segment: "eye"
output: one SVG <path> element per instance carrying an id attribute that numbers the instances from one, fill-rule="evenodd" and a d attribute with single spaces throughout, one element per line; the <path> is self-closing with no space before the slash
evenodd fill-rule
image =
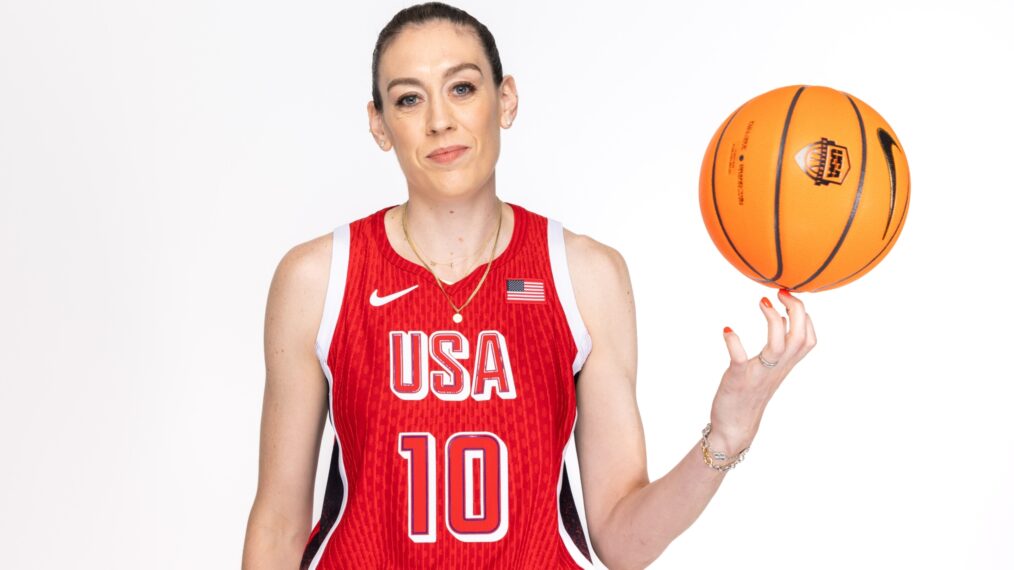
<path id="1" fill-rule="evenodd" d="M 467 87 L 468 89 L 468 93 L 474 92 L 476 88 L 475 87 L 472 83 L 468 82 L 461 82 L 463 83 L 456 84 L 454 87 L 455 90 L 459 88 L 460 87 Z"/>
<path id="2" fill-rule="evenodd" d="M 470 82 L 462 82 L 455 85 L 452 90 L 461 95 L 466 95 L 475 91 L 476 89 L 475 85 Z M 418 98 L 418 96 L 414 94 L 410 94 L 403 96 L 396 100 L 395 105 L 399 107 L 410 107 L 415 106 L 414 101 L 412 104 L 406 103 L 406 100 Z M 463 87 L 467 89 L 464 93 L 457 90 Z"/>
<path id="3" fill-rule="evenodd" d="M 409 95 L 406 95 L 398 99 L 395 103 L 395 105 L 399 107 L 411 106 L 413 105 L 406 105 L 405 100 L 407 99 L 416 98 L 417 96 L 413 94 Z"/>

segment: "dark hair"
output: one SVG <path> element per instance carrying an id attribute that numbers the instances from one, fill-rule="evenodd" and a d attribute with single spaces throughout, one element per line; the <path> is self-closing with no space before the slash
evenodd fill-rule
<path id="1" fill-rule="evenodd" d="M 389 44 L 400 34 L 404 27 L 411 24 L 422 24 L 436 20 L 442 20 L 465 27 L 470 27 L 478 37 L 482 45 L 493 72 L 494 83 L 498 89 L 503 81 L 502 66 L 494 38 L 486 26 L 465 11 L 441 2 L 426 2 L 403 9 L 396 14 L 380 32 L 373 54 L 372 69 L 372 94 L 374 106 L 379 113 L 383 111 L 382 100 L 378 85 L 379 64 L 381 56 Z"/>

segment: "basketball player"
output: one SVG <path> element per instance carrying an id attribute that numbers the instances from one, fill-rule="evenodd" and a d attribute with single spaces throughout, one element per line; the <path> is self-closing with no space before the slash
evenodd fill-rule
<path id="1" fill-rule="evenodd" d="M 291 249 L 280 262 L 269 290 L 265 333 L 266 368 L 259 483 L 248 526 L 243 558 L 244 569 L 501 568 L 644 568 L 699 516 L 727 473 L 754 439 L 765 405 L 788 372 L 815 344 L 815 332 L 802 303 L 784 291 L 777 298 L 786 308 L 790 327 L 766 298 L 758 305 L 768 323 L 769 339 L 757 357 L 749 358 L 734 331 L 723 333 L 731 357 L 710 410 L 710 432 L 664 478 L 648 481 L 643 430 L 635 397 L 636 344 L 634 304 L 625 260 L 613 249 L 563 228 L 558 222 L 497 198 L 495 172 L 502 129 L 509 128 L 517 115 L 518 97 L 513 77 L 503 77 L 496 45 L 487 28 L 464 12 L 437 2 L 401 10 L 381 33 L 374 53 L 373 98 L 367 106 L 371 134 L 382 151 L 394 150 L 407 181 L 407 199 Z M 314 524 L 312 509 L 316 462 L 325 421 L 335 433 L 322 511 Z"/>

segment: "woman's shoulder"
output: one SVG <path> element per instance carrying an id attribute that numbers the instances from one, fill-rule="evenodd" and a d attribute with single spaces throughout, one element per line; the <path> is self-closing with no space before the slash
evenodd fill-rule
<path id="1" fill-rule="evenodd" d="M 291 246 L 279 262 L 276 273 L 290 280 L 297 281 L 304 286 L 326 285 L 332 256 L 333 243 L 336 238 L 336 234 L 354 228 L 361 229 L 378 220 L 393 206 L 389 205 L 363 215 L 357 214 L 337 220 L 332 228 L 328 231 Z"/>
<path id="2" fill-rule="evenodd" d="M 625 259 L 617 249 L 590 236 L 572 231 L 563 222 L 558 222 L 562 231 L 565 253 L 569 275 L 580 312 L 585 319 L 598 320 L 598 313 L 610 313 L 620 306 L 616 301 L 631 292 L 629 271 Z M 548 220 L 555 220 L 551 217 L 544 216 Z"/>
<path id="3" fill-rule="evenodd" d="M 271 284 L 272 295 L 286 305 L 305 303 L 322 305 L 329 275 L 332 250 L 333 230 L 292 246 L 283 254 L 276 267 Z"/>
<path id="4" fill-rule="evenodd" d="M 596 282 L 604 284 L 609 282 L 616 283 L 629 279 L 627 267 L 624 257 L 617 249 L 598 240 L 588 235 L 579 234 L 564 227 L 563 230 L 565 246 L 569 269 L 576 287 L 581 282 L 586 282 L 593 287 Z"/>
<path id="5" fill-rule="evenodd" d="M 566 225 L 550 215 L 543 214 L 519 204 L 512 204 L 519 207 L 529 215 L 539 218 L 545 219 L 547 223 L 558 223 L 562 230 L 566 256 L 571 275 L 576 277 L 583 272 L 591 271 L 597 275 L 604 273 L 614 273 L 620 270 L 625 270 L 625 261 L 618 250 L 588 235 L 580 234 L 571 230 Z"/>
<path id="6" fill-rule="evenodd" d="M 592 337 L 601 337 L 602 331 L 633 316 L 632 287 L 628 267 L 624 258 L 618 250 L 587 235 L 579 234 L 564 227 L 563 232 L 569 273 L 577 306 L 583 321 Z"/>
<path id="7" fill-rule="evenodd" d="M 552 216 L 543 214 L 518 204 L 513 204 L 520 207 L 527 213 L 538 218 L 543 218 L 549 222 L 561 223 L 568 262 L 577 256 L 582 262 L 595 263 L 614 263 L 622 258 L 619 252 L 614 248 L 587 235 L 577 233 L 569 229 L 566 224 L 559 222 Z"/>

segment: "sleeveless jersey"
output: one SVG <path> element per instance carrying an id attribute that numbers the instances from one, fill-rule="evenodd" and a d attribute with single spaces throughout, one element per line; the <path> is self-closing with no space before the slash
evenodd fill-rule
<path id="1" fill-rule="evenodd" d="M 300 569 L 321 570 L 380 568 L 457 569 L 591 568 L 598 560 L 592 550 L 587 529 L 574 436 L 577 376 L 591 348 L 591 339 L 578 311 L 567 265 L 561 224 L 511 203 L 516 223 L 506 249 L 493 260 L 485 282 L 455 324 L 451 307 L 429 270 L 398 255 L 386 237 L 384 215 L 390 207 L 334 229 L 331 267 L 316 351 L 329 385 L 329 420 L 335 436 L 322 510 L 306 544 Z M 478 284 L 487 266 L 484 262 L 466 277 L 444 288 L 459 307 Z"/>

